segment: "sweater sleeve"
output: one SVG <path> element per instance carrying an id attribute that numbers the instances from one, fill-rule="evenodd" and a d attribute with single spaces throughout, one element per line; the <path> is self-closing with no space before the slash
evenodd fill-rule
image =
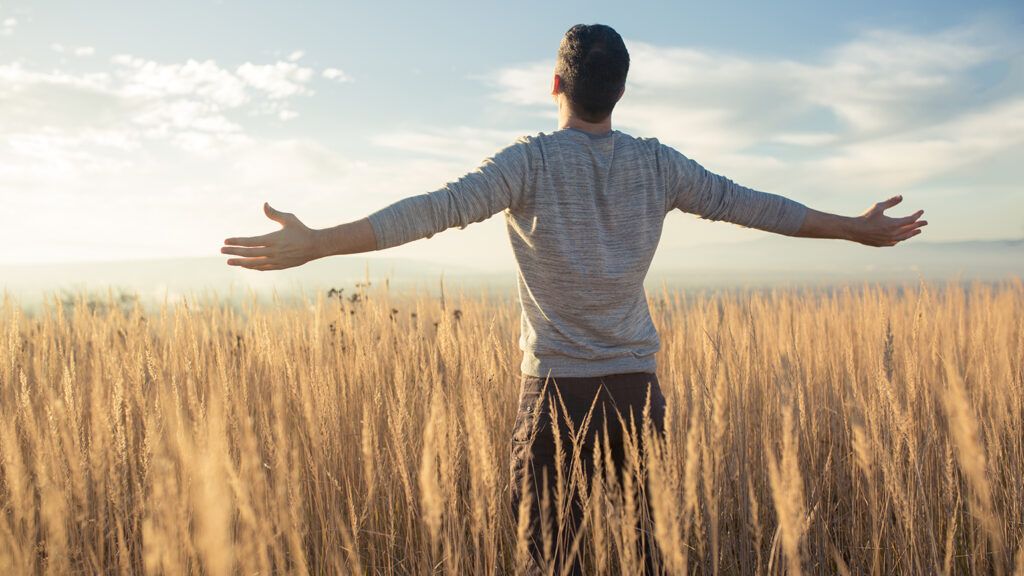
<path id="1" fill-rule="evenodd" d="M 659 144 L 661 149 L 659 166 L 665 175 L 671 207 L 709 220 L 729 222 L 743 226 L 786 235 L 792 235 L 799 231 L 808 208 L 801 203 L 777 194 L 763 192 L 742 186 L 725 177 L 709 171 L 670 146 Z"/>
<path id="2" fill-rule="evenodd" d="M 376 238 L 378 249 L 389 248 L 419 239 L 426 238 L 451 227 L 464 228 L 470 224 L 484 220 L 498 212 L 510 208 L 518 203 L 526 183 L 528 170 L 527 137 L 522 137 L 486 159 L 474 170 L 434 191 L 405 198 L 376 211 L 368 216 Z"/>

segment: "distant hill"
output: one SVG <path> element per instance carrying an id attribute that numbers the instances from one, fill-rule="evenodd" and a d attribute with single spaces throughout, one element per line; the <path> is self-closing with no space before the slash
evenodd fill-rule
<path id="1" fill-rule="evenodd" d="M 514 271 L 501 275 L 481 275 L 468 268 L 404 259 L 341 257 L 318 260 L 298 268 L 269 272 L 260 272 L 229 266 L 225 262 L 228 256 L 146 260 L 34 264 L 28 265 L 0 265 L 0 290 L 5 290 L 23 302 L 31 305 L 38 302 L 44 294 L 60 294 L 80 291 L 105 294 L 108 288 L 114 291 L 134 293 L 145 299 L 176 299 L 185 294 L 215 294 L 223 296 L 242 296 L 249 290 L 264 294 L 275 291 L 282 295 L 341 288 L 350 293 L 355 284 L 368 280 L 375 284 L 386 281 L 397 288 L 439 291 L 441 277 L 454 279 L 473 277 L 473 284 L 514 285 Z"/>
<path id="2" fill-rule="evenodd" d="M 892 281 L 924 279 L 998 280 L 1013 276 L 1024 276 L 1024 240 L 944 242 L 911 241 L 892 248 L 874 248 L 845 242 L 802 239 L 775 236 L 752 242 L 695 246 L 661 245 L 647 279 L 648 288 L 664 284 L 694 287 L 795 284 L 823 284 L 854 281 Z M 136 293 L 147 299 L 177 298 L 184 294 L 213 292 L 219 295 L 243 295 L 250 289 L 257 293 L 310 294 L 333 287 L 349 289 L 368 278 L 377 285 L 385 280 L 397 288 L 439 292 L 441 276 L 451 289 L 486 287 L 494 293 L 513 293 L 515 286 L 516 271 L 483 272 L 473 268 L 387 257 L 337 257 L 316 261 L 299 268 L 273 272 L 258 272 L 225 265 L 225 256 L 154 260 L 22 265 L 0 265 L 0 288 L 17 297 L 24 305 L 39 301 L 44 293 L 81 290 L 104 293 L 108 288 Z"/>
<path id="3" fill-rule="evenodd" d="M 788 281 L 830 282 L 860 280 L 872 281 L 957 278 L 965 280 L 999 280 L 1013 275 L 1024 276 L 1024 240 L 941 242 L 910 241 L 893 247 L 878 248 L 834 240 L 815 240 L 774 236 L 762 240 L 740 243 L 682 247 L 660 246 L 649 277 L 691 284 L 712 281 L 716 283 L 735 281 L 758 283 Z"/>

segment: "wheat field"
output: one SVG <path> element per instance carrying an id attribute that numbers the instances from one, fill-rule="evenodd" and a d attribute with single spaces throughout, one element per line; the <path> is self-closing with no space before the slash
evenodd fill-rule
<path id="1" fill-rule="evenodd" d="M 438 297 L 366 285 L 293 303 L 190 301 L 155 306 L 52 298 L 32 314 L 5 297 L 0 321 L 0 574 L 511 574 L 525 551 L 518 518 L 508 503 L 510 437 L 519 393 L 519 305 L 512 298 L 463 293 Z M 1016 279 L 995 283 L 934 283 L 683 292 L 666 288 L 649 293 L 651 312 L 662 339 L 658 373 L 668 405 L 665 439 L 634 455 L 621 485 L 610 474 L 567 496 L 585 499 L 588 537 L 580 551 L 591 574 L 634 574 L 639 566 L 629 522 L 647 490 L 654 499 L 656 561 L 668 574 L 1024 574 L 1024 283 Z"/>

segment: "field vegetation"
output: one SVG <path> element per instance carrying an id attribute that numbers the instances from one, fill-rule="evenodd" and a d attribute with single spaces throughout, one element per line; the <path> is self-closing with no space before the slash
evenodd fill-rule
<path id="1" fill-rule="evenodd" d="M 364 285 L 320 294 L 299 304 L 187 300 L 148 308 L 132 298 L 91 305 L 84 299 L 52 299 L 31 315 L 8 297 L 0 309 L 0 574 L 511 574 L 525 550 L 517 514 L 508 503 L 510 437 L 519 394 L 519 308 L 515 300 L 449 292 L 445 298 Z M 647 491 L 653 496 L 657 561 L 670 574 L 1024 574 L 1024 282 L 1012 280 L 993 284 L 850 285 L 831 288 L 649 292 L 650 308 L 662 339 L 658 372 L 668 405 L 666 437 L 635 456 L 621 484 L 610 472 L 585 488 L 568 472 L 563 498 L 585 499 L 588 537 L 580 551 L 591 574 L 634 573 L 642 561 L 632 552 L 638 533 L 630 528 Z"/>

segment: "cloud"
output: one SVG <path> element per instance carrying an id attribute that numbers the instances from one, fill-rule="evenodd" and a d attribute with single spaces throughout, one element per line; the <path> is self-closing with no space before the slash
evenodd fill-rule
<path id="1" fill-rule="evenodd" d="M 94 55 L 95 51 L 94 47 L 89 46 L 67 47 L 59 43 L 52 43 L 50 46 L 51 50 L 59 54 L 69 53 L 78 57 L 88 57 Z"/>
<path id="2" fill-rule="evenodd" d="M 187 96 L 196 97 L 225 108 L 235 108 L 247 103 L 251 97 L 247 90 L 247 83 L 243 77 L 221 67 L 212 60 L 199 61 L 190 59 L 183 63 L 166 64 L 127 55 L 118 55 L 111 60 L 116 66 L 116 74 L 120 80 L 119 93 L 126 98 L 155 99 Z"/>
<path id="3" fill-rule="evenodd" d="M 44 68 L 20 61 L 0 63 L 0 199 L 0 228 L 13 237 L 31 239 L 30 250 L 21 243 L 0 246 L 0 262 L 206 255 L 214 256 L 225 235 L 270 230 L 259 208 L 264 199 L 303 216 L 311 226 L 330 226 L 346 218 L 364 215 L 401 196 L 439 187 L 451 172 L 450 162 L 408 161 L 365 162 L 352 160 L 309 136 L 283 137 L 259 129 L 265 120 L 276 122 L 297 117 L 299 101 L 313 95 L 312 85 L 322 78 L 322 71 L 288 62 L 248 63 L 232 69 L 207 58 L 165 63 L 123 53 L 103 62 L 89 62 L 91 71 Z"/>
<path id="4" fill-rule="evenodd" d="M 261 224 L 233 216 L 285 190 L 296 190 L 301 200 L 290 202 L 297 209 L 308 205 L 310 213 L 321 213 L 350 175 L 352 162 L 312 141 L 276 139 L 253 130 L 253 116 L 287 120 L 296 117 L 295 100 L 310 96 L 314 71 L 288 62 L 244 64 L 233 70 L 208 59 L 166 63 L 130 55 L 116 55 L 97 71 L 75 71 L 37 67 L 21 62 L 0 63 L 0 198 L 6 210 L 0 217 L 0 227 L 14 237 L 33 238 L 30 252 L 19 246 L 0 247 L 0 261 L 87 259 L 213 254 L 226 229 L 239 230 Z M 383 178 L 380 174 L 352 187 L 365 189 Z M 63 45 L 50 47 L 66 55 L 75 49 Z M 373 203 L 352 202 L 367 212 Z"/>
<path id="5" fill-rule="evenodd" d="M 77 60 L 56 70 L 23 61 L 0 62 L 0 159 L 0 227 L 13 237 L 33 238 L 31 259 L 20 245 L 0 246 L 0 261 L 212 254 L 227 231 L 243 234 L 270 230 L 259 208 L 263 199 L 305 218 L 310 226 L 326 226 L 365 214 L 396 199 L 441 187 L 526 131 L 510 129 L 555 116 L 550 90 L 553 61 L 527 62 L 500 70 L 487 78 L 500 109 L 481 126 L 398 126 L 370 138 L 373 147 L 360 162 L 311 137 L 281 137 L 278 124 L 296 117 L 321 83 L 353 81 L 342 69 L 304 66 L 294 53 L 274 61 L 228 65 L 206 58 L 167 63 L 133 55 Z M 1024 152 L 1024 77 L 1019 48 L 976 27 L 927 33 L 869 31 L 810 58 L 782 59 L 629 41 L 633 62 L 626 97 L 616 111 L 616 126 L 637 135 L 656 136 L 717 171 L 751 186 L 811 197 L 837 192 L 853 197 L 885 188 L 928 187 L 945 174 L 962 173 L 1009 152 Z M 498 217 L 487 224 L 387 253 L 490 265 L 511 264 Z M 739 237 L 732 227 L 695 224 L 686 230 L 706 241 Z M 82 47 L 60 45 L 60 54 L 70 55 Z M 681 232 L 666 229 L 667 241 Z M 946 182 L 946 195 L 959 189 Z"/>
<path id="6" fill-rule="evenodd" d="M 793 132 L 791 133 L 781 133 L 771 138 L 770 141 L 776 143 L 797 146 L 819 146 L 834 143 L 838 138 L 836 134 L 817 132 Z"/>
<path id="7" fill-rule="evenodd" d="M 218 106 L 207 101 L 187 99 L 179 99 L 162 105 L 145 108 L 132 118 L 133 123 L 144 128 L 145 135 L 149 137 L 161 137 L 181 131 L 194 131 L 214 134 L 241 133 L 241 127 L 220 114 Z"/>
<path id="8" fill-rule="evenodd" d="M 305 55 L 304 51 L 300 50 L 294 50 L 288 57 L 288 61 L 295 62 L 301 59 Z"/>
<path id="9" fill-rule="evenodd" d="M 627 40 L 632 60 L 625 96 L 615 110 L 615 123 L 627 131 L 645 136 L 656 136 L 709 167 L 750 183 L 797 185 L 808 191 L 829 182 L 831 189 L 863 190 L 864 185 L 891 187 L 915 185 L 1023 144 L 1019 127 L 1019 103 L 1024 94 L 1022 42 L 980 25 L 968 25 L 926 33 L 879 29 L 869 30 L 814 57 L 803 59 L 773 58 Z M 504 67 L 488 77 L 494 99 L 530 114 L 554 114 L 549 92 L 554 61 L 547 60 Z"/>
<path id="10" fill-rule="evenodd" d="M 350 82 L 354 81 L 352 77 L 342 70 L 337 68 L 327 68 L 322 71 L 322 76 L 326 79 L 335 81 L 341 83 Z"/>
<path id="11" fill-rule="evenodd" d="M 138 142 L 126 136 L 124 132 L 117 130 L 94 129 L 72 132 L 52 127 L 47 127 L 32 133 L 16 133 L 7 135 L 0 149 L 5 156 L 15 161 L 4 163 L 0 169 L 0 178 L 10 182 L 28 183 L 33 182 L 57 182 L 96 174 L 115 173 L 129 167 L 130 163 L 125 153 L 139 149 Z"/>
<path id="12" fill-rule="evenodd" d="M 232 71 L 207 60 L 165 64 L 130 56 L 119 56 L 105 72 L 83 73 L 36 69 L 20 63 L 0 64 L 0 198 L 6 210 L 0 213 L 0 228 L 13 237 L 32 239 L 29 251 L 23 244 L 0 246 L 0 262 L 175 256 L 185 254 L 215 255 L 221 239 L 231 232 L 267 228 L 257 209 L 265 198 L 314 217 L 337 202 L 337 191 L 346 188 L 367 189 L 384 176 L 360 177 L 366 169 L 318 143 L 303 139 L 278 139 L 253 129 L 250 118 L 275 105 L 274 118 L 295 117 L 287 106 L 299 96 L 271 98 L 267 90 L 253 86 Z M 375 204 L 371 200 L 349 202 L 365 213 Z"/>
<path id="13" fill-rule="evenodd" d="M 922 121 L 922 116 L 949 99 L 964 96 L 964 91 L 969 85 L 966 72 L 998 56 L 993 47 L 986 46 L 979 29 L 959 28 L 928 35 L 919 35 L 883 30 L 868 31 L 862 37 L 836 48 L 824 64 L 807 64 L 789 63 L 790 78 L 803 88 L 810 103 L 832 110 L 852 130 L 858 132 L 890 131 L 894 128 Z"/>
<path id="14" fill-rule="evenodd" d="M 543 91 L 546 82 L 551 82 L 555 64 L 553 60 L 531 63 L 499 69 L 493 76 L 493 82 L 499 89 L 492 95 L 500 101 L 521 106 L 530 106 L 551 105 L 552 101 L 550 94 Z"/>
<path id="15" fill-rule="evenodd" d="M 18 20 L 13 17 L 8 17 L 3 19 L 0 23 L 0 35 L 9 36 L 13 34 L 18 24 Z"/>
<path id="16" fill-rule="evenodd" d="M 237 76 L 248 85 L 265 93 L 270 99 L 281 99 L 296 95 L 312 93 L 307 86 L 313 75 L 313 70 L 291 62 L 284 62 L 280 61 L 273 64 L 261 65 L 256 65 L 249 63 L 242 64 L 237 70 Z"/>
<path id="17" fill-rule="evenodd" d="M 975 163 L 996 154 L 1024 146 L 1024 95 L 1018 98 L 999 102 L 981 109 L 964 113 L 950 120 L 904 132 L 847 144 L 817 163 L 825 177 L 830 173 L 848 174 L 848 185 L 868 185 L 879 184 L 890 189 L 911 186 Z"/>
<path id="18" fill-rule="evenodd" d="M 428 128 L 423 129 L 388 132 L 376 135 L 370 140 L 377 146 L 413 153 L 418 156 L 427 156 L 452 160 L 462 163 L 481 161 L 501 148 L 510 144 L 523 133 L 514 131 L 485 129 L 462 126 L 444 129 Z"/>
<path id="19" fill-rule="evenodd" d="M 189 151 L 218 145 L 207 132 L 180 131 L 175 134 L 176 146 L 169 152 L 119 140 L 117 135 L 100 132 L 71 134 L 59 131 L 49 134 L 24 135 L 8 139 L 0 156 L 10 158 L 17 153 L 17 163 L 0 163 L 0 194 L 6 210 L 0 214 L 0 226 L 12 237 L 29 239 L 31 246 L 20 243 L 0 246 L 0 262 L 81 260 L 168 257 L 187 254 L 215 256 L 221 240 L 230 234 L 273 230 L 258 208 L 265 199 L 301 215 L 310 225 L 325 226 L 333 223 L 318 214 L 338 217 L 338 189 L 366 189 L 383 175 L 365 176 L 366 169 L 321 145 L 304 139 L 247 138 L 232 145 L 230 154 L 215 156 Z M 368 212 L 375 202 L 353 200 L 344 203 L 353 211 Z"/>
<path id="20" fill-rule="evenodd" d="M 0 149 L 14 155 L 8 158 L 23 171 L 44 172 L 55 165 L 68 166 L 73 161 L 88 166 L 118 166 L 117 162 L 84 161 L 87 155 L 103 156 L 110 152 L 89 138 L 82 139 L 82 134 L 117 134 L 116 141 L 131 142 L 136 149 L 160 142 L 194 154 L 213 155 L 224 153 L 248 138 L 242 120 L 254 116 L 270 116 L 283 121 L 297 117 L 293 99 L 311 96 L 315 70 L 285 60 L 266 64 L 246 62 L 235 69 L 226 68 L 211 59 L 166 63 L 121 53 L 110 58 L 108 67 L 100 72 L 78 72 L 30 67 L 17 61 L 0 65 Z M 50 49 L 61 54 L 92 55 L 96 51 L 89 46 L 70 47 L 55 42 Z M 44 150 L 53 157 L 51 163 L 40 162 Z"/>

